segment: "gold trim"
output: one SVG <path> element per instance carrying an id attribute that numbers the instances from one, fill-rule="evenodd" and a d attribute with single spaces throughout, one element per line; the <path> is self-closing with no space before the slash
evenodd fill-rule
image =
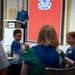
<path id="1" fill-rule="evenodd" d="M 14 7 L 10 7 L 9 12 L 9 18 L 10 20 L 14 20 L 16 17 L 17 9 Z"/>
<path id="2" fill-rule="evenodd" d="M 70 2 L 72 1 L 68 0 L 67 1 L 67 15 L 66 26 L 66 32 L 67 34 L 69 30 L 70 20 Z"/>
<path id="3" fill-rule="evenodd" d="M 4 8 L 3 12 L 4 10 L 3 15 L 3 20 L 6 20 L 7 16 L 7 0 L 4 0 L 3 7 L 4 7 L 3 10 Z M 7 27 L 6 26 L 6 22 L 3 21 L 3 28 Z"/>

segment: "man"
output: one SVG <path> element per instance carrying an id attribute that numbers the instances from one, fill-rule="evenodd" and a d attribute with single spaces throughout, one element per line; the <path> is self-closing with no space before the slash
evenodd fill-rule
<path id="1" fill-rule="evenodd" d="M 22 27 L 24 31 L 24 35 L 23 35 L 24 37 L 23 40 L 24 38 L 23 42 L 24 44 L 27 38 L 27 33 L 26 29 L 27 31 L 27 26 L 28 16 L 28 12 L 24 10 L 24 8 L 21 4 L 20 8 L 20 11 L 18 11 L 16 20 L 20 22 L 21 22 L 21 29 Z"/>

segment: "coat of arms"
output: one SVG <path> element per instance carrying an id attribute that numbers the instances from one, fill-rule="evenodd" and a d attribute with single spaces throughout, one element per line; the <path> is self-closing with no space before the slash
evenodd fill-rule
<path id="1" fill-rule="evenodd" d="M 49 10 L 51 8 L 52 4 L 50 0 L 39 0 L 38 7 L 40 10 Z"/>

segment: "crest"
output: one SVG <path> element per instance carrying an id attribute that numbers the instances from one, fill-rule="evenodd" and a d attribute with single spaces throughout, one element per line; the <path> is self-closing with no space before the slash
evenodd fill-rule
<path id="1" fill-rule="evenodd" d="M 38 8 L 41 10 L 49 10 L 51 8 L 52 4 L 50 0 L 37 0 L 39 1 L 38 4 Z"/>

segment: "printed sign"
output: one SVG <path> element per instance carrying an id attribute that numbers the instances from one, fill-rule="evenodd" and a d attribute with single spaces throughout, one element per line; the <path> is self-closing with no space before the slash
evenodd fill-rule
<path id="1" fill-rule="evenodd" d="M 61 30 L 62 16 L 62 12 L 63 0 L 28 0 L 28 11 L 29 17 L 28 26 L 28 30 L 27 41 L 29 41 L 36 42 L 40 28 L 44 25 L 47 24 L 52 25 L 55 29 L 57 33 L 59 41 L 60 43 L 61 41 Z"/>

